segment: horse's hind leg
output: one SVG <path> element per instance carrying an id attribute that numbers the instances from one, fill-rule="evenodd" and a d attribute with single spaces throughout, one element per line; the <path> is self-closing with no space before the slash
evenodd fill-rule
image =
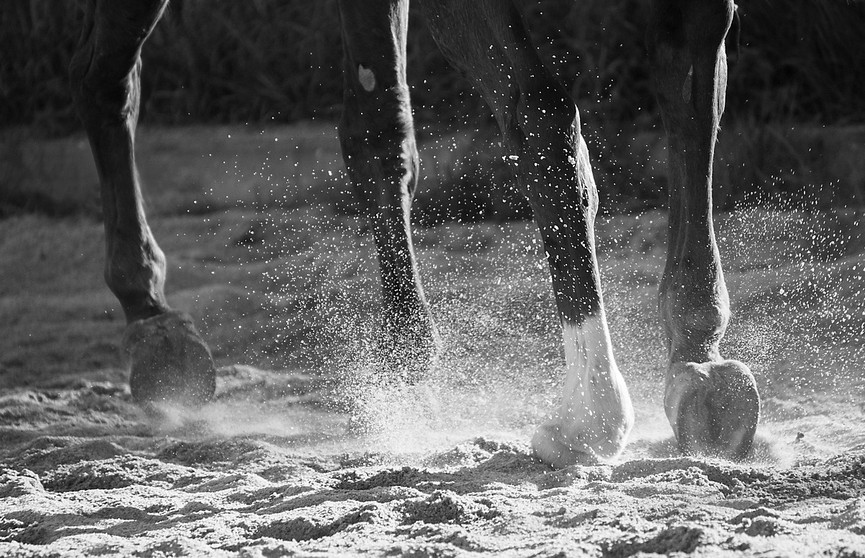
<path id="1" fill-rule="evenodd" d="M 106 244 L 105 280 L 121 304 L 128 324 L 123 345 L 131 364 L 130 383 L 133 397 L 140 402 L 159 401 L 198 402 L 211 398 L 215 384 L 215 373 L 210 353 L 188 316 L 171 310 L 166 302 L 163 288 L 165 277 L 165 257 L 155 240 L 145 218 L 135 160 L 134 140 L 139 104 L 140 49 L 164 10 L 168 0 L 89 0 L 82 35 L 70 67 L 74 102 L 88 134 L 100 181 Z"/>
<path id="2" fill-rule="evenodd" d="M 563 332 L 567 376 L 561 405 L 551 420 L 540 427 L 531 442 L 535 452 L 542 460 L 557 466 L 615 457 L 623 449 L 634 419 L 629 393 L 615 362 L 602 301 L 593 230 L 598 200 L 586 146 L 582 137 L 577 109 L 565 90 L 544 67 L 529 42 L 520 17 L 510 0 L 424 0 L 423 7 L 431 30 L 445 56 L 475 82 L 494 113 L 510 153 L 517 158 L 517 180 L 531 204 L 544 243 Z"/>
<path id="3" fill-rule="evenodd" d="M 751 448 L 759 416 L 759 398 L 753 376 L 744 364 L 720 358 L 719 344 L 729 321 L 729 302 L 713 228 L 711 187 L 713 151 L 724 103 L 727 68 L 723 42 L 733 16 L 733 0 L 655 0 L 649 36 L 649 49 L 656 90 L 668 137 L 670 154 L 669 223 L 667 260 L 660 287 L 659 305 L 667 339 L 670 359 L 665 392 L 665 409 L 682 451 L 715 454 L 736 458 L 745 456 Z"/>
<path id="4" fill-rule="evenodd" d="M 350 178 L 371 226 L 377 250 L 382 284 L 383 313 L 380 355 L 391 370 L 411 381 L 424 373 L 437 349 L 437 337 L 420 281 L 411 238 L 410 209 L 418 178 L 419 165 L 405 71 L 405 51 L 409 0 L 345 0 L 340 2 L 344 57 L 344 111 L 339 126 L 339 133 L 344 159 Z"/>

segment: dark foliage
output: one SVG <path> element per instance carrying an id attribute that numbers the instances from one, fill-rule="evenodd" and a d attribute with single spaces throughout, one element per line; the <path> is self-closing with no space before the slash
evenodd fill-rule
<path id="1" fill-rule="evenodd" d="M 144 50 L 143 118 L 150 123 L 285 122 L 314 117 L 334 117 L 341 107 L 340 44 L 335 0 L 175 0 Z M 743 0 L 740 4 L 742 31 L 738 60 L 732 68 L 728 112 L 731 118 L 761 122 L 788 119 L 822 122 L 861 121 L 865 118 L 865 97 L 859 91 L 865 80 L 865 51 L 862 47 L 862 31 L 865 27 L 865 3 L 836 0 Z M 548 62 L 574 94 L 586 115 L 600 122 L 656 121 L 646 68 L 643 37 L 648 4 L 643 0 L 519 0 L 537 45 Z M 51 0 L 4 0 L 0 5 L 0 127 L 34 124 L 48 134 L 66 133 L 78 127 L 68 94 L 67 69 L 82 17 L 80 3 Z M 477 127 L 489 122 L 478 96 L 471 92 L 467 82 L 449 67 L 437 51 L 419 16 L 413 13 L 409 49 L 410 79 L 418 122 Z"/>

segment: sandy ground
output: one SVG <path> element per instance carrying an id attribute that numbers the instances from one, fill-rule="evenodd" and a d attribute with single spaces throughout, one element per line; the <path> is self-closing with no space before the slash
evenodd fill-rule
<path id="1" fill-rule="evenodd" d="M 0 222 L 0 556 L 121 555 L 132 556 L 221 555 L 556 556 L 628 556 L 676 553 L 711 556 L 865 556 L 865 221 L 861 212 L 816 213 L 758 210 L 720 216 L 718 227 L 735 314 L 723 352 L 751 364 L 763 394 L 764 410 L 755 457 L 743 464 L 677 456 L 661 408 L 664 354 L 655 312 L 655 291 L 663 258 L 664 214 L 619 217 L 599 223 L 599 249 L 617 358 L 635 399 L 638 420 L 631 444 L 618 463 L 553 470 L 531 458 L 526 440 L 557 400 L 563 364 L 547 270 L 531 223 L 455 225 L 417 231 L 421 270 L 445 344 L 441 360 L 428 379 L 413 388 L 394 387 L 378 376 L 367 350 L 375 325 L 378 289 L 371 239 L 358 222 L 315 207 L 281 211 L 228 210 L 204 215 L 162 216 L 152 226 L 169 256 L 169 300 L 195 317 L 220 366 L 216 401 L 199 410 L 161 409 L 148 413 L 131 404 L 119 349 L 123 317 L 101 280 L 101 230 L 95 221 L 24 216 Z M 348 431 L 350 417 L 368 429 Z"/>

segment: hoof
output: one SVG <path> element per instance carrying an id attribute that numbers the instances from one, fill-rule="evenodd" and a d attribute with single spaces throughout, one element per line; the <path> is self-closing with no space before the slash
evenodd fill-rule
<path id="1" fill-rule="evenodd" d="M 212 398 L 215 390 L 215 370 L 210 351 L 194 326 L 190 316 L 173 310 L 148 319 L 134 322 L 128 326 L 123 339 L 123 349 L 128 358 L 130 367 L 130 387 L 133 399 L 139 403 L 153 403 L 166 402 L 193 405 L 204 403 Z"/>
<path id="2" fill-rule="evenodd" d="M 424 331 L 398 334 L 383 334 L 379 341 L 377 348 L 378 358 L 388 379 L 399 385 L 416 385 L 428 377 L 441 352 L 441 340 L 435 327 L 431 324 Z"/>
<path id="3" fill-rule="evenodd" d="M 628 398 L 627 404 L 620 405 L 617 409 L 607 408 L 606 413 L 596 412 L 585 412 L 580 415 L 566 418 L 566 412 L 562 409 L 555 413 L 551 419 L 540 426 L 533 436 L 531 443 L 534 456 L 558 469 L 576 464 L 585 465 L 595 465 L 613 460 L 618 457 L 626 445 L 627 439 L 634 422 L 633 412 Z"/>
<path id="4" fill-rule="evenodd" d="M 566 439 L 562 434 L 562 428 L 560 423 L 554 420 L 541 425 L 532 437 L 531 444 L 534 456 L 555 468 L 562 468 L 577 464 L 584 465 L 596 465 L 601 461 L 592 449 L 586 444 L 582 442 L 574 442 Z"/>
<path id="5" fill-rule="evenodd" d="M 743 460 L 751 451 L 760 413 L 760 400 L 754 378 L 748 367 L 738 361 L 728 360 L 718 362 L 673 364 L 669 371 L 665 396 L 665 410 L 677 440 L 680 451 L 684 454 L 697 454 Z"/>

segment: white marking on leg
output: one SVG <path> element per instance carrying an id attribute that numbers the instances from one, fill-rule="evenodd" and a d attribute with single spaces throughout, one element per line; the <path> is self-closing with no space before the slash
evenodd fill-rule
<path id="1" fill-rule="evenodd" d="M 369 92 L 373 91 L 376 85 L 376 80 L 374 74 L 371 69 L 366 68 L 362 65 L 358 65 L 358 77 L 362 87 L 365 91 Z"/>
<path id="2" fill-rule="evenodd" d="M 570 443 L 572 450 L 581 451 L 603 458 L 613 458 L 621 451 L 633 423 L 633 410 L 627 388 L 614 360 L 611 341 L 605 318 L 601 315 L 587 317 L 581 325 L 563 324 L 563 331 L 566 365 L 563 400 L 554 420 L 559 421 L 562 437 Z"/>
<path id="3" fill-rule="evenodd" d="M 690 103 L 692 96 L 693 72 L 693 65 L 689 69 L 683 84 L 682 93 L 683 99 L 685 103 Z"/>

